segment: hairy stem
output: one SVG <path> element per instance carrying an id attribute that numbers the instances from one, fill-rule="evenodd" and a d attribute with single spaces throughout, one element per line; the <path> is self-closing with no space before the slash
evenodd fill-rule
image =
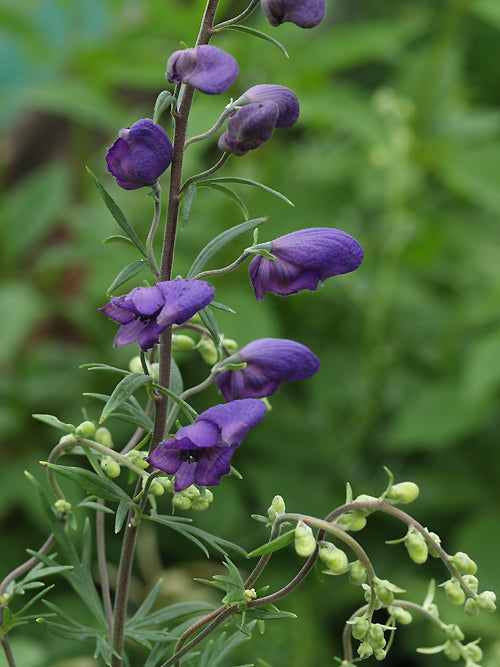
<path id="1" fill-rule="evenodd" d="M 113 635 L 113 614 L 107 568 L 105 541 L 105 513 L 101 511 L 96 513 L 96 536 L 98 564 L 99 578 L 104 609 L 108 626 L 108 635 L 110 642 Z M 105 504 L 104 500 L 98 498 L 98 503 L 104 506 Z"/>

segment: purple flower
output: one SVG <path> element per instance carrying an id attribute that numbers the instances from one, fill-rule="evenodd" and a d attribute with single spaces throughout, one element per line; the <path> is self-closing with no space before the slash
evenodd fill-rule
<path id="1" fill-rule="evenodd" d="M 239 68 L 237 62 L 231 55 L 216 47 L 208 45 L 203 45 L 174 52 L 167 61 L 166 79 L 172 83 L 188 83 L 205 94 L 218 94 L 227 90 L 235 81 L 239 73 Z"/>
<path id="2" fill-rule="evenodd" d="M 258 424 L 264 417 L 266 408 L 263 402 L 253 399 L 244 399 L 212 407 L 201 414 L 194 423 L 179 429 L 173 439 L 161 442 L 146 460 L 153 466 L 169 474 L 175 474 L 174 489 L 176 493 L 185 489 L 194 483 L 203 486 L 219 485 L 222 477 L 230 472 L 230 461 L 234 452 L 250 429 Z"/>
<path id="3" fill-rule="evenodd" d="M 330 228 L 309 228 L 290 233 L 262 246 L 274 254 L 274 260 L 258 255 L 250 262 L 249 275 L 258 301 L 262 301 L 267 291 L 282 295 L 290 295 L 305 289 L 316 290 L 319 283 L 332 276 L 351 272 L 358 268 L 363 259 L 363 249 L 356 240 L 341 230 Z"/>
<path id="4" fill-rule="evenodd" d="M 264 14 L 272 26 L 278 26 L 285 22 L 291 22 L 302 28 L 311 28 L 320 23 L 324 16 L 326 7 L 325 0 L 262 0 L 261 4 Z"/>
<path id="5" fill-rule="evenodd" d="M 266 84 L 260 84 L 249 88 L 235 104 L 237 105 L 240 100 L 245 102 L 256 103 L 273 102 L 277 104 L 279 112 L 276 122 L 276 127 L 290 127 L 297 121 L 299 114 L 299 103 L 295 94 L 288 88 L 282 85 Z"/>
<path id="6" fill-rule="evenodd" d="M 218 143 L 219 148 L 224 151 L 229 151 L 236 155 L 241 156 L 252 150 L 257 148 L 270 139 L 274 130 L 279 113 L 278 105 L 273 102 L 266 102 L 246 105 L 236 111 L 234 115 L 229 118 L 227 125 L 227 131 L 220 136 Z"/>
<path id="7" fill-rule="evenodd" d="M 99 309 L 108 316 L 121 324 L 113 344 L 115 348 L 135 342 L 144 350 L 151 348 L 157 343 L 161 333 L 174 323 L 181 324 L 189 320 L 192 316 L 211 302 L 216 291 L 210 284 L 199 280 L 181 279 L 177 280 L 160 282 L 151 287 L 136 287 L 129 294 L 117 297 L 111 297 L 110 303 Z"/>
<path id="8" fill-rule="evenodd" d="M 277 391 L 281 384 L 291 381 L 305 379 L 316 373 L 321 365 L 318 358 L 305 346 L 292 340 L 271 338 L 262 338 L 254 341 L 244 347 L 237 353 L 228 358 L 227 362 L 239 363 L 246 362 L 246 367 L 240 370 L 227 370 L 219 374 L 216 380 L 218 388 L 227 401 L 244 398 L 260 398 L 268 396 Z"/>
<path id="9" fill-rule="evenodd" d="M 161 126 L 150 119 L 142 119 L 133 124 L 130 128 L 126 128 L 119 131 L 119 137 L 109 150 L 106 156 L 108 170 L 115 178 L 119 186 L 127 190 L 132 190 L 153 184 L 172 162 L 173 148 L 169 138 Z"/>

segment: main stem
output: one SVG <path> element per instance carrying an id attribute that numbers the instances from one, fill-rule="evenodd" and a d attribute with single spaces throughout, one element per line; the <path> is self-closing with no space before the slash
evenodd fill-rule
<path id="1" fill-rule="evenodd" d="M 175 124 L 169 195 L 159 280 L 164 281 L 171 280 L 180 202 L 179 195 L 182 184 L 182 173 L 188 120 L 194 95 L 194 88 L 187 84 L 182 90 L 180 103 L 173 115 Z M 115 601 L 115 609 L 113 635 L 113 648 L 117 655 L 112 656 L 111 667 L 123 667 L 123 662 L 126 613 L 130 579 L 139 521 L 139 517 L 135 511 L 131 511 L 126 525 L 119 567 Z M 170 326 L 160 337 L 159 368 L 159 384 L 168 389 L 170 385 L 172 342 L 172 330 Z M 155 403 L 155 422 L 149 451 L 154 449 L 163 438 L 168 412 L 168 396 L 159 394 Z M 196 45 L 207 45 L 213 33 L 213 26 L 219 0 L 208 0 L 206 5 L 197 40 Z"/>

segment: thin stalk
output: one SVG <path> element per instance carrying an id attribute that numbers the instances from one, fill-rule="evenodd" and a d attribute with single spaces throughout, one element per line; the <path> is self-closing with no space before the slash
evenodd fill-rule
<path id="1" fill-rule="evenodd" d="M 108 636 L 111 643 L 113 632 L 113 614 L 107 568 L 105 541 L 105 513 L 101 511 L 96 513 L 96 536 L 98 564 L 99 577 L 103 602 L 108 628 Z M 105 504 L 104 500 L 98 498 L 98 503 L 104 506 Z"/>
<path id="2" fill-rule="evenodd" d="M 260 0 L 252 0 L 246 9 L 241 13 L 235 17 L 226 21 L 222 22 L 218 24 L 213 28 L 214 32 L 219 32 L 225 28 L 240 22 L 249 16 L 257 6 L 260 2 Z"/>
<path id="3" fill-rule="evenodd" d="M 241 256 L 229 265 L 225 267 L 219 269 L 209 270 L 201 272 L 194 276 L 194 279 L 203 279 L 207 277 L 223 275 L 228 273 L 239 267 L 244 261 L 254 253 L 248 251 L 244 251 Z"/>
<path id="4" fill-rule="evenodd" d="M 9 640 L 7 635 L 3 635 L 1 641 L 3 650 L 7 661 L 8 667 L 16 667 L 16 665 L 10 644 Z M 2 618 L 3 616 L 3 609 L 2 611 Z"/>
<path id="5" fill-rule="evenodd" d="M 160 274 L 153 249 L 153 241 L 157 231 L 161 213 L 161 192 L 159 184 L 157 180 L 153 185 L 154 215 L 150 230 L 146 242 L 146 248 L 147 252 L 155 278 L 158 279 Z"/>
<path id="6" fill-rule="evenodd" d="M 227 151 L 222 154 L 222 155 L 218 161 L 214 165 L 208 169 L 187 179 L 181 188 L 179 194 L 181 194 L 187 190 L 187 189 L 192 183 L 207 177 L 218 171 L 229 159 L 231 155 L 231 152 Z"/>
<path id="7" fill-rule="evenodd" d="M 194 136 L 186 140 L 185 144 L 185 148 L 186 148 L 193 143 L 199 141 L 209 138 L 221 127 L 224 122 L 235 110 L 233 102 L 226 107 L 224 111 L 213 126 L 205 132 L 199 135 Z"/>

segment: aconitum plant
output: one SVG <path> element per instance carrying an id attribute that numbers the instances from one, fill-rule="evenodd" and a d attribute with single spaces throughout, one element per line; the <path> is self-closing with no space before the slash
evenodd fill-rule
<path id="1" fill-rule="evenodd" d="M 276 419 L 271 403 L 276 392 L 286 392 L 294 382 L 307 392 L 308 379 L 318 372 L 332 372 L 303 341 L 268 335 L 240 344 L 219 328 L 216 312 L 227 307 L 217 301 L 213 277 L 222 280 L 250 260 L 244 288 L 258 300 L 290 298 L 299 291 L 316 292 L 325 281 L 350 280 L 350 273 L 363 269 L 363 241 L 338 228 L 334 210 L 330 226 L 316 226 L 304 210 L 304 226 L 273 239 L 273 220 L 266 221 L 264 240 L 257 237 L 266 218 L 248 219 L 241 204 L 243 220 L 218 234 L 197 254 L 185 275 L 178 275 L 174 259 L 176 246 L 184 241 L 178 218 L 188 221 L 193 197 L 210 185 L 239 203 L 242 198 L 212 175 L 269 141 L 278 127 L 283 132 L 301 121 L 297 93 L 279 83 L 267 83 L 266 71 L 242 94 L 237 88 L 239 67 L 234 57 L 211 43 L 225 30 L 236 29 L 263 40 L 263 48 L 284 48 L 274 37 L 245 24 L 252 11 L 260 8 L 273 28 L 287 21 L 299 29 L 324 29 L 325 0 L 254 0 L 236 16 L 217 23 L 218 10 L 229 12 L 239 3 L 207 0 L 195 44 L 167 55 L 166 89 L 160 91 L 152 114 L 121 130 L 106 156 L 96 167 L 106 184 L 91 173 L 105 205 L 122 231 L 117 239 L 135 247 L 139 257 L 112 279 L 99 313 L 88 312 L 88 317 L 108 317 L 110 359 L 115 347 L 130 346 L 132 359 L 128 368 L 98 362 L 85 367 L 117 379 L 109 395 L 92 394 L 104 403 L 102 411 L 75 426 L 46 413 L 34 417 L 63 433 L 44 462 L 49 490 L 28 472 L 47 520 L 49 534 L 45 543 L 0 583 L 2 647 L 9 667 L 18 666 L 8 636 L 35 619 L 50 632 L 71 641 L 93 640 L 94 657 L 110 667 L 141 665 L 145 667 L 216 667 L 267 621 L 294 616 L 280 609 L 282 598 L 299 586 L 307 587 L 307 576 L 316 570 L 334 606 L 336 583 L 327 575 L 344 576 L 359 590 L 359 605 L 344 622 L 341 663 L 346 667 L 366 659 L 391 662 L 391 648 L 399 629 L 420 615 L 442 632 L 442 642 L 421 651 L 463 661 L 466 667 L 479 667 L 482 653 L 477 641 L 465 641 L 461 627 L 442 618 L 439 594 L 471 615 L 495 611 L 495 592 L 480 590 L 476 563 L 465 552 L 448 553 L 439 536 L 398 506 L 416 501 L 420 489 L 411 481 L 396 482 L 387 468 L 387 485 L 377 497 L 363 494 L 354 497 L 348 483 L 345 503 L 335 508 L 325 507 L 323 518 L 288 510 L 279 490 L 280 476 L 276 470 L 276 492 L 264 514 L 251 515 L 263 531 L 260 545 L 238 545 L 229 539 L 206 532 L 196 524 L 196 511 L 215 511 L 211 503 L 220 485 L 234 485 L 234 493 L 242 493 L 245 470 L 238 471 L 241 449 L 251 450 L 263 421 Z M 180 600 L 166 606 L 156 603 L 163 584 L 159 580 L 142 602 L 132 604 L 130 593 L 136 548 L 145 524 L 178 538 L 178 551 L 187 539 L 208 556 L 221 559 L 228 572 L 203 582 L 216 589 L 221 599 L 215 602 Z M 424 602 L 409 601 L 400 583 L 378 576 L 374 563 L 353 533 L 359 533 L 377 512 L 392 516 L 404 526 L 393 542 L 402 544 L 412 562 L 423 567 L 430 556 L 442 560 L 442 594 L 431 581 Z M 144 188 L 154 207 L 148 236 L 143 240 L 108 189 L 127 204 L 128 191 Z M 220 117 L 205 133 L 188 137 L 189 117 L 194 104 L 203 106 L 206 95 L 219 96 Z M 73 612 L 52 603 L 50 580 L 64 578 L 94 620 L 84 625 Z M 288 583 L 262 586 L 260 580 L 271 558 L 279 559 L 287 548 L 297 560 L 297 572 Z M 183 158 L 194 142 L 206 142 L 205 156 L 220 151 L 217 161 L 186 175 Z M 198 378 L 188 389 L 176 362 L 176 352 L 196 355 Z M 218 252 L 230 243 L 242 243 L 239 255 L 228 265 L 216 269 Z M 59 483 L 61 479 L 80 488 L 84 499 L 73 507 Z M 211 387 L 214 404 L 199 414 L 195 407 L 198 394 Z M 106 545 L 117 535 L 122 539 L 118 563 L 108 560 Z M 287 423 L 283 423 L 280 437 L 265 443 L 287 455 Z M 231 182 L 260 187 L 286 201 L 284 196 L 255 180 L 232 177 Z M 314 457 L 314 419 L 310 420 L 309 448 Z M 251 571 L 243 576 L 235 560 L 243 555 L 248 558 L 241 568 Z M 158 257 L 154 242 L 160 230 L 164 239 Z M 120 432 L 109 425 L 108 419 L 123 423 Z M 303 484 L 303 470 L 296 470 L 297 484 Z M 98 586 L 91 563 L 97 561 Z M 71 466 L 60 460 L 71 453 Z M 89 536 L 97 535 L 95 553 Z M 307 667 L 319 664 L 313 655 Z M 203 228 L 212 229 L 208 217 Z"/>

